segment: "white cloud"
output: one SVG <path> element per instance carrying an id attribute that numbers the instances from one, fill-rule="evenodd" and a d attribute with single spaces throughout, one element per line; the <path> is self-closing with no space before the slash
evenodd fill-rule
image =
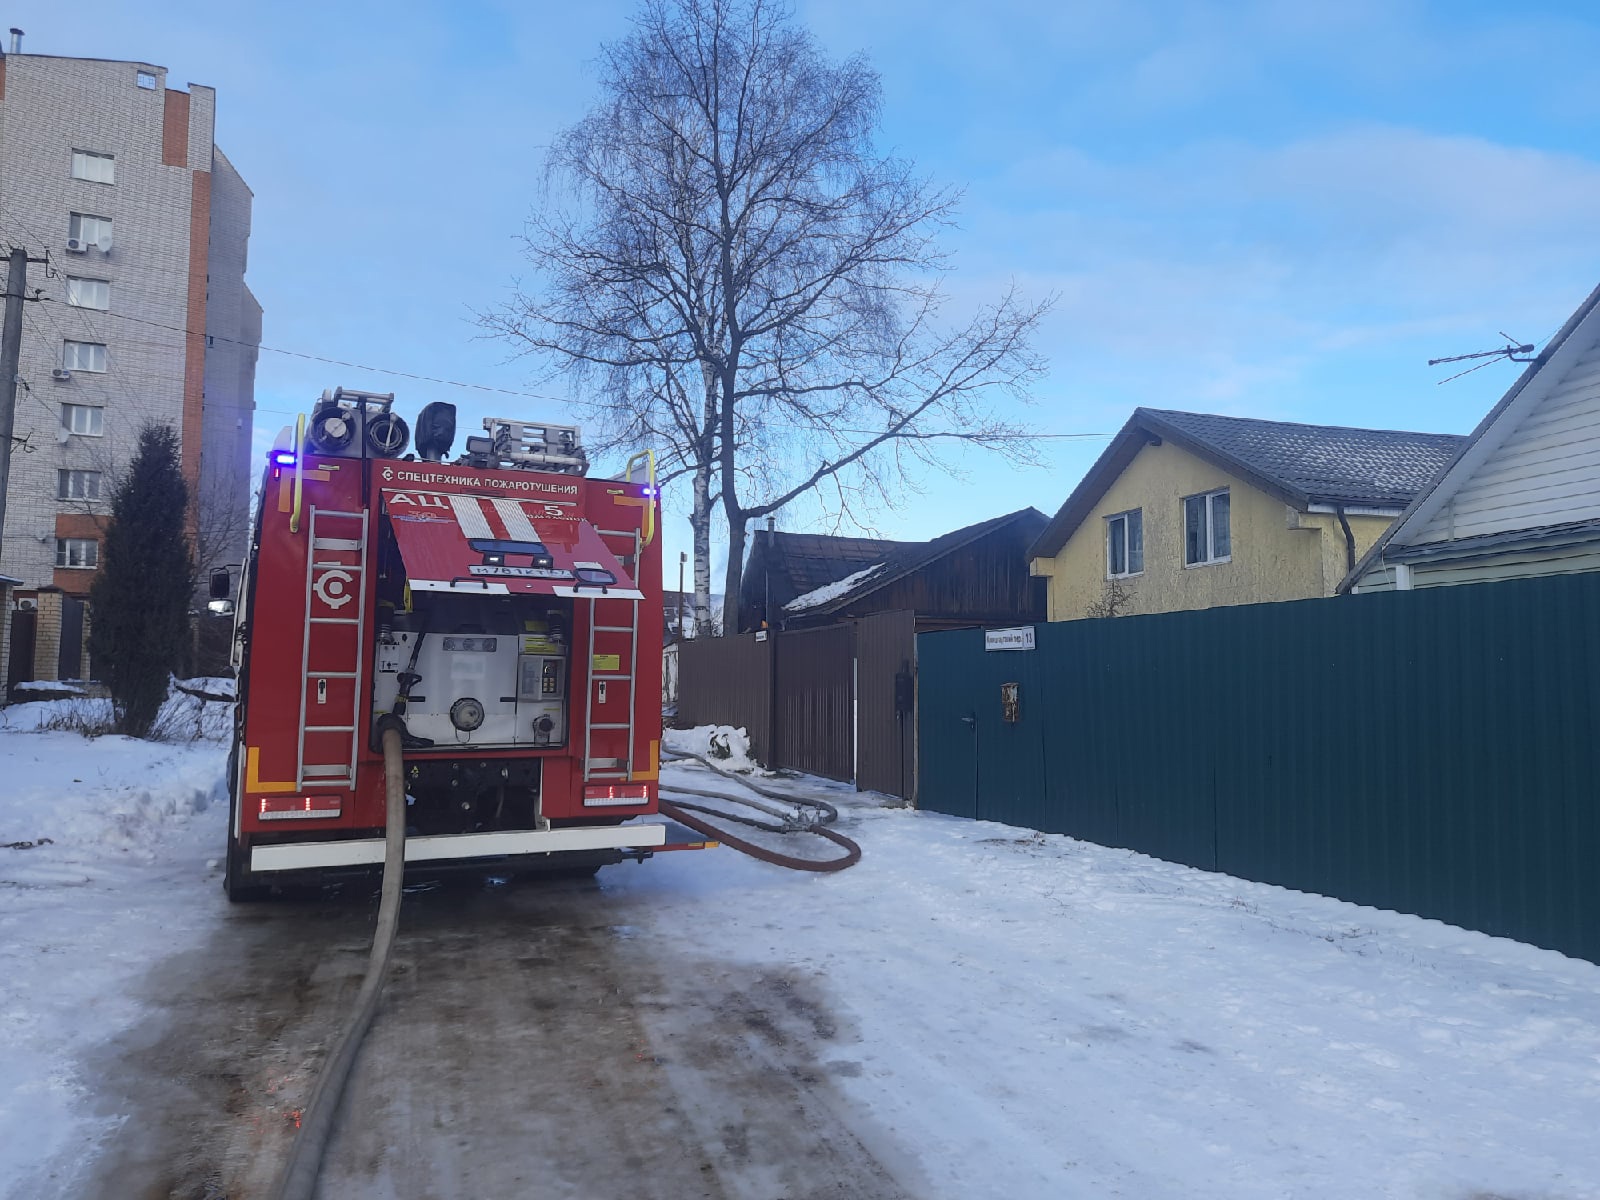
<path id="1" fill-rule="evenodd" d="M 1028 264 L 1021 278 L 1030 293 L 1060 295 L 1046 338 L 1058 362 L 1053 386 L 1071 395 L 1115 393 L 1135 403 L 1198 405 L 1292 416 L 1314 379 L 1400 355 L 1420 368 L 1429 356 L 1490 345 L 1501 328 L 1529 341 L 1547 337 L 1600 275 L 1600 163 L 1574 155 L 1395 126 L 1362 125 L 1265 146 L 1209 140 L 1122 164 L 1063 147 L 1018 163 L 1005 179 L 968 201 L 958 294 L 967 299 L 994 293 L 1015 262 Z"/>

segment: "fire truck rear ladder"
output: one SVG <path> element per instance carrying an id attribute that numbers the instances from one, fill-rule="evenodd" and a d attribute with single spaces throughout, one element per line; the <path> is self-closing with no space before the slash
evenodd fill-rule
<path id="1" fill-rule="evenodd" d="M 356 780 L 356 764 L 359 742 L 358 716 L 361 708 L 361 657 L 365 627 L 365 584 L 368 561 L 367 538 L 368 512 L 347 512 L 317 509 L 310 505 L 302 656 L 302 678 L 296 776 L 296 789 L 304 788 L 309 779 L 321 785 L 354 789 Z M 307 725 L 308 696 L 313 684 L 332 679 L 352 679 L 350 709 L 347 723 Z M 355 576 L 355 586 L 346 592 L 356 603 L 354 616 L 312 616 L 317 570 L 337 569 Z M 312 625 L 327 625 L 347 628 L 353 636 L 337 638 L 338 659 L 335 670 L 311 670 L 310 657 Z M 311 764 L 305 763 L 307 735 L 319 733 L 350 733 L 350 748 L 347 762 Z M 359 521 L 361 529 L 357 538 L 318 536 L 318 520 Z M 318 560 L 318 552 L 360 551 L 358 564 Z M 329 715 L 334 721 L 343 713 Z"/>
<path id="2" fill-rule="evenodd" d="M 598 599 L 610 597 L 591 598 L 587 662 L 592 670 L 595 653 L 596 633 L 626 633 L 629 638 L 629 664 L 627 672 L 591 674 L 588 710 L 591 714 L 595 700 L 594 683 L 617 681 L 626 682 L 628 720 L 624 723 L 603 723 L 585 722 L 584 779 L 628 779 L 632 776 L 636 726 L 638 635 L 640 608 L 638 599 L 631 600 L 632 625 L 601 626 L 596 623 Z M 592 735 L 595 730 L 609 731 L 627 730 L 626 757 L 619 759 L 596 759 L 592 757 Z M 637 574 L 640 555 L 640 535 L 638 531 L 598 530 L 603 537 L 630 538 L 633 543 L 632 555 L 624 560 L 631 571 Z"/>

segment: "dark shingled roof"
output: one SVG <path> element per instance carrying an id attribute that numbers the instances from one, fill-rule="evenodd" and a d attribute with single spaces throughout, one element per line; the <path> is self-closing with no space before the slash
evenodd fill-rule
<path id="1" fill-rule="evenodd" d="M 1401 508 L 1452 460 L 1464 436 L 1301 424 L 1163 410 L 1140 409 L 1221 453 L 1311 502 Z"/>
<path id="2" fill-rule="evenodd" d="M 1313 425 L 1142 408 L 1133 414 L 1029 550 L 1030 558 L 1056 555 L 1106 491 L 1145 445 L 1167 440 L 1304 512 L 1312 504 L 1401 509 L 1451 463 L 1465 439 L 1460 435 Z"/>

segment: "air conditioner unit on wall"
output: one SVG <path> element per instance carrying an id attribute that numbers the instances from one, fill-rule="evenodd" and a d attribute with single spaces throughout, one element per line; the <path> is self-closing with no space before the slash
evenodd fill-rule
<path id="1" fill-rule="evenodd" d="M 69 252 L 76 253 L 84 253 L 88 248 L 88 243 L 82 239 L 69 237 L 66 242 L 66 248 Z"/>
<path id="2" fill-rule="evenodd" d="M 61 382 L 71 381 L 72 373 L 69 369 L 63 368 L 53 368 L 51 372 L 52 379 Z"/>
<path id="3" fill-rule="evenodd" d="M 16 604 L 17 608 L 24 611 L 35 610 L 37 607 L 37 600 L 30 598 L 19 598 Z"/>

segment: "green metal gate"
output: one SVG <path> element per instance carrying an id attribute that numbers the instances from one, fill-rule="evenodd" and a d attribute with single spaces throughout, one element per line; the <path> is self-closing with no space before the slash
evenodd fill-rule
<path id="1" fill-rule="evenodd" d="M 1234 875 L 1436 918 L 1600 960 L 1600 711 L 1600 574 L 1037 626 L 1037 650 L 985 652 L 981 630 L 920 634 L 919 804 L 925 808 L 1076 836 Z M 1000 684 L 1020 683 L 1020 721 L 1001 720 Z"/>

